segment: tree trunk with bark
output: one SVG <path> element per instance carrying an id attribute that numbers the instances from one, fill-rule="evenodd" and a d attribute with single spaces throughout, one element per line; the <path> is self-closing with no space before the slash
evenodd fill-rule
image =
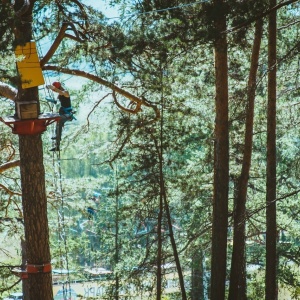
<path id="1" fill-rule="evenodd" d="M 204 288 L 204 267 L 203 269 L 204 261 L 204 256 L 203 251 L 199 250 L 197 250 L 192 257 L 191 274 L 191 300 L 201 300 L 205 299 Z"/>
<path id="2" fill-rule="evenodd" d="M 19 137 L 21 181 L 22 189 L 22 200 L 24 220 L 26 247 L 27 265 L 36 265 L 49 264 L 51 260 L 50 257 L 47 209 L 47 202 L 45 188 L 45 174 L 43 160 L 42 144 L 41 135 L 25 135 Z M 53 300 L 52 282 L 51 273 L 28 273 L 28 285 L 29 295 L 25 295 L 24 300 L 31 299 Z"/>
<path id="3" fill-rule="evenodd" d="M 181 299 L 183 300 L 187 300 L 187 297 L 184 282 L 184 278 L 181 265 L 176 243 L 173 230 L 171 216 L 169 205 L 168 200 L 167 202 L 167 197 L 165 189 L 165 185 L 162 171 L 161 174 L 161 184 L 163 187 L 163 195 L 164 203 L 167 219 L 169 231 L 169 234 L 175 262 L 178 276 L 181 293 Z M 162 161 L 162 157 L 160 157 L 161 162 Z"/>
<path id="4" fill-rule="evenodd" d="M 216 89 L 215 106 L 216 110 L 215 127 L 214 162 L 214 185 L 213 208 L 212 241 L 211 279 L 211 300 L 219 300 L 225 298 L 226 265 L 227 245 L 228 209 L 228 196 L 229 174 L 229 155 L 228 110 L 228 71 L 227 48 L 226 27 L 226 18 L 223 0 L 214 0 L 216 14 L 214 24 L 217 35 L 214 45 L 215 53 L 215 65 Z"/>
<path id="5" fill-rule="evenodd" d="M 21 239 L 22 258 L 21 270 L 24 271 L 26 271 L 27 258 L 26 247 L 26 243 L 24 239 Z M 28 282 L 27 280 L 23 280 L 22 283 L 22 289 L 23 295 L 29 295 L 29 289 Z"/>
<path id="6" fill-rule="evenodd" d="M 162 294 L 162 245 L 162 226 L 163 206 L 163 199 L 162 195 L 160 195 L 159 200 L 159 211 L 158 216 L 157 233 L 157 237 L 158 239 L 156 265 L 157 269 L 156 274 L 156 300 L 161 300 Z"/>
<path id="7" fill-rule="evenodd" d="M 162 197 L 162 204 L 161 209 L 165 210 L 168 226 L 170 239 L 177 271 L 178 275 L 180 288 L 181 292 L 181 296 L 182 300 L 186 300 L 187 298 L 186 292 L 184 284 L 184 278 L 181 265 L 174 234 L 172 224 L 170 208 L 168 203 L 166 189 L 164 176 L 163 165 L 163 124 L 164 120 L 163 116 L 164 114 L 162 109 L 160 126 L 160 144 L 155 140 L 154 142 L 156 146 L 157 154 L 159 158 L 159 171 L 160 193 L 160 197 Z"/>
<path id="8" fill-rule="evenodd" d="M 249 174 L 251 164 L 253 137 L 253 130 L 254 108 L 257 72 L 258 66 L 260 47 L 262 35 L 262 20 L 256 21 L 255 35 L 253 45 L 250 70 L 248 84 L 246 121 L 244 143 L 244 148 L 242 168 L 241 173 L 237 181 L 237 188 L 235 196 L 234 220 L 233 250 L 232 254 L 230 280 L 229 300 L 239 300 L 246 299 L 246 273 L 245 250 L 246 203 Z"/>
<path id="9" fill-rule="evenodd" d="M 51 272 L 43 272 L 44 268 L 39 266 L 47 265 L 49 271 L 50 258 L 49 237 L 47 213 L 47 203 L 45 187 L 45 172 L 43 162 L 43 151 L 41 133 L 34 135 L 19 135 L 20 167 L 22 191 L 22 201 L 24 221 L 26 248 L 26 255 L 28 276 L 27 283 L 27 288 L 24 292 L 24 299 L 29 300 L 38 299 L 49 300 L 53 299 L 52 279 Z M 35 1 L 23 1 L 19 0 L 15 2 L 14 8 L 16 13 L 16 22 L 15 33 L 16 45 L 22 45 L 32 40 L 32 10 Z M 18 90 L 18 102 L 27 101 L 34 101 L 39 102 L 38 93 L 38 87 L 34 87 L 26 89 L 22 89 L 20 84 Z M 34 273 L 28 270 L 37 269 L 33 266 L 38 266 L 39 273 Z"/>
<path id="10" fill-rule="evenodd" d="M 266 267 L 265 290 L 265 299 L 278 299 L 277 282 L 277 237 L 276 214 L 276 51 L 277 32 L 276 19 L 276 11 L 272 11 L 269 16 L 269 20 L 268 57 L 268 100 L 267 123 L 267 168 L 266 201 Z M 276 0 L 270 0 L 270 8 L 276 6 Z"/>

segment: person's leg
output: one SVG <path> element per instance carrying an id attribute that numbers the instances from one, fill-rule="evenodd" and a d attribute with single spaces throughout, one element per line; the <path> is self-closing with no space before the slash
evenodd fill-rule
<path id="1" fill-rule="evenodd" d="M 49 151 L 59 151 L 61 139 L 62 133 L 62 129 L 64 125 L 65 122 L 69 120 L 68 119 L 65 115 L 61 115 L 59 120 L 56 125 L 56 146 Z"/>
<path id="2" fill-rule="evenodd" d="M 56 135 L 57 133 L 56 137 L 57 145 L 59 148 L 62 135 L 62 132 L 64 125 L 69 119 L 66 115 L 61 115 L 60 121 L 59 121 L 57 125 L 58 125 L 56 131 L 57 129 Z"/>

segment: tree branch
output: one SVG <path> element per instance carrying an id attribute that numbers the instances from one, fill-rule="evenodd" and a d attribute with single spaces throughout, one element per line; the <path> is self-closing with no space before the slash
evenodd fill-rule
<path id="1" fill-rule="evenodd" d="M 269 9 L 258 16 L 256 17 L 254 17 L 243 23 L 234 27 L 229 29 L 225 32 L 223 33 L 230 33 L 235 31 L 243 27 L 245 27 L 258 20 L 263 18 L 268 15 L 272 12 L 277 10 L 282 7 L 299 1 L 300 0 L 289 0 L 284 2 L 283 2 Z"/>
<path id="2" fill-rule="evenodd" d="M 15 88 L 3 82 L 0 82 L 0 96 L 2 96 L 14 101 L 16 101 L 18 90 Z"/>
<path id="3" fill-rule="evenodd" d="M 6 193 L 10 195 L 10 198 L 13 194 L 14 195 L 22 196 L 22 194 L 17 192 L 12 191 L 8 188 L 5 186 L 1 184 L 0 185 L 0 189 L 6 190 L 5 191 Z"/>
<path id="4" fill-rule="evenodd" d="M 59 46 L 65 35 L 65 31 L 67 30 L 68 26 L 68 24 L 67 23 L 63 23 L 61 28 L 56 38 L 50 48 L 46 54 L 40 62 L 40 66 L 43 67 L 51 58 L 52 57 Z"/>
<path id="5" fill-rule="evenodd" d="M 75 37 L 69 34 L 65 34 L 65 37 L 67 37 L 71 39 L 75 40 L 79 42 L 83 42 L 85 38 L 85 36 L 82 32 L 77 30 L 74 24 L 70 22 L 70 23 L 67 24 L 71 27 L 71 28 L 73 31 L 75 35 Z"/>
<path id="6" fill-rule="evenodd" d="M 156 117 L 155 117 L 154 121 L 160 118 L 160 112 L 158 108 L 143 97 L 138 97 L 127 91 L 108 81 L 102 78 L 92 74 L 80 70 L 74 69 L 63 68 L 51 65 L 45 65 L 44 67 L 43 65 L 43 70 L 49 70 L 63 73 L 75 76 L 78 76 L 83 77 L 100 84 L 107 87 L 123 96 L 133 102 L 137 103 L 137 104 L 152 108 L 155 112 Z"/>
<path id="7" fill-rule="evenodd" d="M 4 293 L 3 292 L 11 290 L 13 287 L 20 283 L 22 279 L 20 279 L 18 280 L 14 283 L 9 286 L 10 287 L 2 288 L 0 291 L 0 293 Z"/>
<path id="8" fill-rule="evenodd" d="M 19 166 L 20 166 L 20 160 L 14 160 L 16 161 L 11 161 L 3 164 L 1 165 L 0 166 L 0 173 L 2 173 L 7 170 L 11 168 L 13 168 Z"/>
<path id="9" fill-rule="evenodd" d="M 84 39 L 80 38 L 79 34 L 74 25 L 74 24 L 68 22 L 64 22 L 56 38 L 50 48 L 46 54 L 40 61 L 40 66 L 43 67 L 49 61 L 56 51 L 62 41 L 65 37 L 69 38 L 78 42 L 82 42 L 83 40 Z M 75 34 L 75 36 L 68 34 L 65 32 L 69 29 L 69 25 Z"/>
<path id="10" fill-rule="evenodd" d="M 115 91 L 113 91 L 112 95 L 115 103 L 117 106 L 118 107 L 122 110 L 128 113 L 135 114 L 136 114 L 141 111 L 141 103 L 137 103 L 135 108 L 133 109 L 126 108 L 119 103 L 116 96 Z"/>
<path id="11" fill-rule="evenodd" d="M 295 195 L 299 193 L 300 193 L 300 189 L 299 189 L 284 195 L 273 200 L 266 205 L 263 205 L 257 208 L 252 210 L 252 211 L 247 214 L 246 218 L 248 219 L 252 217 L 254 215 L 267 208 L 267 207 L 275 202 L 280 201 Z"/>

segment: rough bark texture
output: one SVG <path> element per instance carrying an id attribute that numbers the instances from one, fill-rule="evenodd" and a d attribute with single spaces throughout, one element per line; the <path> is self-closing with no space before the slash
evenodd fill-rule
<path id="1" fill-rule="evenodd" d="M 252 53 L 251 63 L 248 84 L 246 124 L 245 129 L 243 162 L 241 173 L 237 181 L 237 187 L 235 199 L 234 218 L 234 226 L 233 247 L 230 278 L 229 300 L 238 300 L 247 299 L 246 294 L 246 274 L 245 251 L 245 235 L 246 213 L 246 203 L 249 174 L 251 164 L 253 137 L 254 102 L 255 98 L 256 81 L 262 32 L 262 20 L 256 22 L 256 27 Z"/>
<path id="2" fill-rule="evenodd" d="M 162 171 L 161 173 L 161 177 L 163 188 L 163 196 L 165 209 L 167 218 L 169 231 L 169 235 L 173 252 L 174 259 L 176 264 L 177 274 L 178 274 L 179 282 L 181 293 L 181 299 L 183 300 L 187 300 L 187 298 L 184 281 L 184 276 L 183 274 L 181 265 L 178 251 L 173 230 L 171 218 L 171 214 L 168 201 L 167 202 L 167 197 L 165 189 L 165 185 Z M 162 161 L 162 157 L 160 157 L 161 162 L 163 162 Z M 162 163 L 161 163 L 161 167 L 162 167 Z"/>
<path id="3" fill-rule="evenodd" d="M 20 167 L 22 191 L 22 201 L 24 220 L 27 265 L 40 265 L 50 263 L 49 235 L 48 230 L 47 207 L 47 202 L 45 188 L 45 172 L 43 162 L 43 152 L 41 134 L 36 135 L 19 135 Z M 16 21 L 15 35 L 16 39 L 16 45 L 21 45 L 32 40 L 32 9 L 35 1 L 15 1 Z M 53 294 L 51 273 L 28 273 L 26 289 L 24 295 L 24 300 L 39 300 L 37 299 L 49 300 L 53 300 Z M 23 90 L 19 86 L 18 93 L 18 101 L 38 101 L 38 87 L 30 88 Z"/>
<path id="4" fill-rule="evenodd" d="M 27 258 L 26 247 L 26 243 L 24 239 L 21 239 L 22 258 L 22 261 L 21 270 L 25 271 L 26 270 Z M 22 283 L 22 287 L 23 295 L 29 295 L 29 285 L 27 280 L 23 280 Z"/>
<path id="5" fill-rule="evenodd" d="M 156 300 L 161 300 L 162 294 L 162 266 L 161 268 L 162 262 L 162 223 L 163 203 L 163 198 L 161 194 L 159 201 L 159 210 L 158 217 L 157 234 L 158 242 L 157 257 L 156 261 L 157 265 L 156 278 L 157 282 L 156 283 Z"/>
<path id="6" fill-rule="evenodd" d="M 204 267 L 203 269 L 204 257 L 203 253 L 201 250 L 197 250 L 192 257 L 191 276 L 191 300 L 200 300 L 205 299 L 204 290 Z"/>
<path id="7" fill-rule="evenodd" d="M 276 38 L 276 13 L 274 10 L 269 17 L 269 33 L 268 56 L 268 65 L 269 69 L 268 78 L 268 101 L 267 124 L 267 178 L 266 207 L 267 205 L 266 214 L 266 280 L 265 284 L 266 290 L 265 299 L 278 299 L 277 286 L 277 251 L 276 247 L 277 239 L 276 214 Z M 276 6 L 276 0 L 270 0 L 270 7 Z"/>
<path id="8" fill-rule="evenodd" d="M 25 135 L 19 137 L 20 157 L 21 163 L 20 167 L 21 173 L 22 195 L 26 246 L 27 264 L 35 264 L 39 265 L 50 262 L 50 256 L 47 211 L 47 205 L 45 189 L 45 173 L 43 164 L 42 141 L 40 135 Z M 53 299 L 52 292 L 52 284 L 51 273 L 39 273 L 35 274 L 28 274 L 29 296 L 25 295 L 25 300 L 30 299 L 38 299 L 49 300 Z"/>
<path id="9" fill-rule="evenodd" d="M 212 240 L 211 284 L 211 300 L 216 300 L 225 299 L 226 264 L 227 244 L 228 210 L 228 192 L 229 170 L 229 154 L 228 123 L 228 72 L 227 49 L 227 40 L 226 35 L 221 33 L 226 31 L 226 17 L 224 14 L 223 0 L 215 0 L 214 4 L 216 7 L 215 11 L 220 13 L 215 16 L 214 24 L 217 33 L 219 34 L 215 41 L 215 65 L 216 87 L 215 108 L 216 106 L 215 131 L 214 160 L 214 186 L 213 209 Z"/>

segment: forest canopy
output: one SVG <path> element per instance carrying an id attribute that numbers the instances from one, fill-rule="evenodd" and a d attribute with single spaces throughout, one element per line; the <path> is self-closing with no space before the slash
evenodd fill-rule
<path id="1" fill-rule="evenodd" d="M 0 262 L 1 277 L 0 296 L 23 290 L 24 299 L 45 295 L 51 299 L 57 295 L 55 270 L 71 270 L 64 279 L 64 286 L 75 291 L 77 296 L 88 297 L 73 284 L 77 279 L 85 283 L 95 282 L 102 296 L 118 299 L 127 296 L 134 299 L 139 295 L 145 299 L 267 299 L 288 297 L 299 298 L 299 222 L 298 218 L 299 186 L 299 38 L 299 0 L 239 1 L 234 0 L 194 1 L 103 1 L 103 6 L 93 6 L 93 1 L 68 0 L 60 1 L 19 0 L 1 2 L 0 51 L 1 144 L 0 161 L 0 250 L 4 255 Z M 19 106 L 29 101 L 37 103 L 40 115 L 58 113 L 60 106 L 57 94 L 46 86 L 59 81 L 71 96 L 74 119 L 65 123 L 60 151 L 50 152 L 54 140 L 56 121 L 50 124 L 45 131 L 37 134 L 14 134 L 16 123 L 7 127 L 4 119 L 9 116 L 22 124 L 37 124 L 17 116 Z M 35 42 L 44 83 L 25 89 L 18 63 L 24 58 L 15 56 L 15 47 L 23 47 L 31 41 Z M 34 258 L 52 265 L 52 271 L 39 277 L 29 273 L 28 282 L 17 277 L 10 271 L 39 263 Z M 109 6 L 119 14 L 111 18 L 106 11 Z M 37 241 L 42 235 L 45 242 L 40 248 Z"/>

